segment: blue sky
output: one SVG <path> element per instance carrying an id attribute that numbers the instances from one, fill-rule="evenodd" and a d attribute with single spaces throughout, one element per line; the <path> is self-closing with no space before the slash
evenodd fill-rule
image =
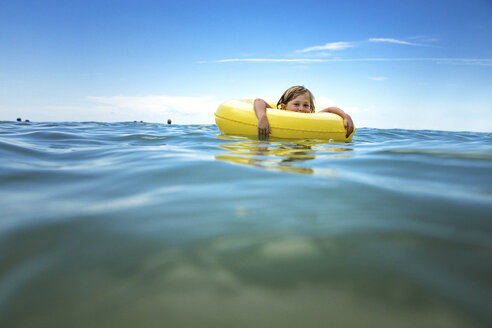
<path id="1" fill-rule="evenodd" d="M 35 121 L 134 121 L 165 122 L 169 117 L 177 124 L 214 123 L 213 111 L 225 99 L 261 97 L 276 101 L 285 89 L 293 85 L 304 85 L 312 91 L 319 105 L 336 105 L 352 115 L 356 125 L 360 127 L 484 131 L 492 132 L 492 0 L 307 1 L 119 1 L 0 1 L 0 120 L 14 120 L 18 117 Z"/>

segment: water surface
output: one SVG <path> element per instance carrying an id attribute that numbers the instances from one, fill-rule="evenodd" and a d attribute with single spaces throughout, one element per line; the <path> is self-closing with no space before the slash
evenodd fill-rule
<path id="1" fill-rule="evenodd" d="M 220 134 L 215 125 L 184 126 L 138 123 L 28 123 L 0 122 L 0 327 L 337 327 L 385 327 L 490 327 L 492 321 L 492 133 L 358 129 L 352 143 L 332 143 L 320 140 L 257 140 Z"/>

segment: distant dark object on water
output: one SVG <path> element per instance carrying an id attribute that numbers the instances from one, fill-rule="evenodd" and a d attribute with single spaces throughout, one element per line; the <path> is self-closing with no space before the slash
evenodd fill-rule
<path id="1" fill-rule="evenodd" d="M 22 119 L 21 118 L 17 118 L 17 122 L 22 122 Z"/>
<path id="2" fill-rule="evenodd" d="M 26 119 L 25 122 L 30 122 L 30 120 Z"/>
<path id="3" fill-rule="evenodd" d="M 167 124 L 171 124 L 172 123 L 171 119 L 168 119 L 167 122 Z"/>

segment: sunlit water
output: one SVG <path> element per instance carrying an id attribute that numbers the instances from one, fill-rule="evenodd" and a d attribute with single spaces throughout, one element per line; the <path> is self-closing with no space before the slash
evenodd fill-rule
<path id="1" fill-rule="evenodd" d="M 359 129 L 351 143 L 330 143 L 326 141 L 259 140 L 221 135 L 215 125 L 182 126 L 138 123 L 27 123 L 0 122 L 0 327 L 447 327 L 492 327 L 492 133 Z"/>

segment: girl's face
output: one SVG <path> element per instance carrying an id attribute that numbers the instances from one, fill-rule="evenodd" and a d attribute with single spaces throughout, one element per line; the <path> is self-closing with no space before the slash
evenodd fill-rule
<path id="1" fill-rule="evenodd" d="M 281 104 L 281 109 L 298 112 L 310 113 L 311 112 L 310 103 L 310 98 L 308 93 L 305 93 L 298 96 L 287 103 L 287 105 L 283 104 Z"/>

